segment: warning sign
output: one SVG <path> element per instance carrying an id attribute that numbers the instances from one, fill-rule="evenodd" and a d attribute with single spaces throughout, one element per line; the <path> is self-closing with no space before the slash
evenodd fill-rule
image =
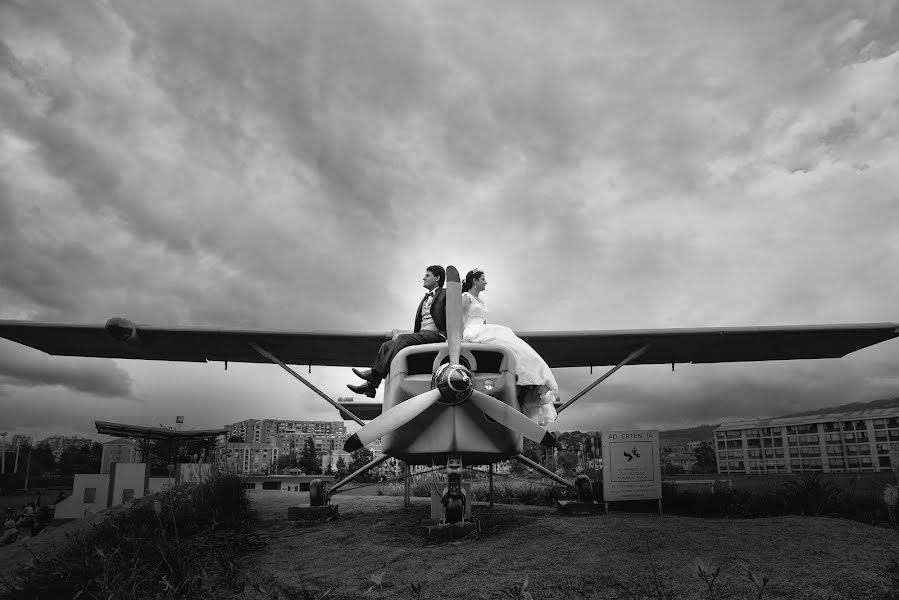
<path id="1" fill-rule="evenodd" d="M 603 495 L 605 501 L 639 500 L 646 499 L 661 499 L 662 493 L 658 438 L 658 431 L 615 431 L 601 433 L 603 465 Z"/>

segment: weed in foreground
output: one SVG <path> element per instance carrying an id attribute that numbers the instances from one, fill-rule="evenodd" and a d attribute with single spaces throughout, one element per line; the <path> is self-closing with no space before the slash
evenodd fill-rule
<path id="1" fill-rule="evenodd" d="M 264 546 L 260 537 L 249 532 L 247 526 L 251 517 L 249 501 L 242 478 L 236 474 L 217 472 L 203 482 L 182 484 L 134 501 L 130 506 L 110 511 L 106 518 L 90 530 L 74 535 L 67 535 L 66 547 L 49 555 L 35 555 L 19 572 L 15 580 L 0 583 L 0 598 L 36 598 L 78 597 L 86 600 L 116 598 L 195 598 L 226 590 L 237 593 L 244 587 L 238 566 L 240 556 Z"/>

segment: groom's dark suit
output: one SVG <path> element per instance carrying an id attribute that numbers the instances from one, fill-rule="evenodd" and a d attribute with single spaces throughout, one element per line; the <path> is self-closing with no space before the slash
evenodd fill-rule
<path id="1" fill-rule="evenodd" d="M 379 380 L 385 378 L 389 372 L 390 365 L 396 354 L 406 347 L 420 344 L 441 342 L 446 339 L 446 289 L 441 287 L 425 295 L 420 303 L 416 312 L 414 326 L 414 333 L 402 334 L 394 339 L 383 343 L 380 348 L 376 359 L 372 366 L 371 371 Z M 429 313 L 438 331 L 421 330 L 423 317 L 422 313 L 424 305 L 430 294 L 435 295 L 430 306 Z"/>

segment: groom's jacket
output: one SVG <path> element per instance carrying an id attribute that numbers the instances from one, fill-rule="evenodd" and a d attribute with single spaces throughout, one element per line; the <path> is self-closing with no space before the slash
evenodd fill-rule
<path id="1" fill-rule="evenodd" d="M 430 308 L 430 313 L 436 327 L 441 334 L 446 335 L 446 289 L 442 287 L 438 289 Z M 419 332 L 421 328 L 422 317 L 421 312 L 425 300 L 424 296 L 416 311 L 414 326 L 414 332 Z"/>

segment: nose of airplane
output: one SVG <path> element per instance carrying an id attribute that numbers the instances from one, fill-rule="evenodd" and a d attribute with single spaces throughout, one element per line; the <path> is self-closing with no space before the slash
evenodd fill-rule
<path id="1" fill-rule="evenodd" d="M 434 376 L 434 385 L 441 395 L 440 403 L 451 405 L 458 404 L 466 400 L 471 396 L 473 389 L 473 378 L 471 372 L 465 367 L 459 364 L 447 363 L 438 368 Z"/>

